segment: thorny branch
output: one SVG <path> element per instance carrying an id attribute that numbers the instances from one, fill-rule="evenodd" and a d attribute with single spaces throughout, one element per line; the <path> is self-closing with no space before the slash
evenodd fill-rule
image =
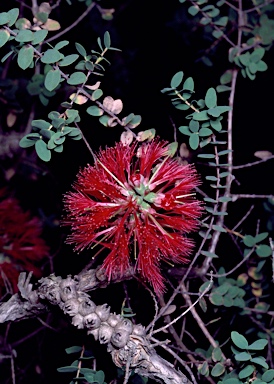
<path id="1" fill-rule="evenodd" d="M 8 321 L 15 321 L 35 315 L 39 312 L 49 310 L 51 305 L 57 305 L 66 314 L 70 316 L 72 324 L 79 329 L 87 329 L 87 334 L 92 335 L 101 345 L 105 343 L 115 365 L 120 368 L 127 369 L 128 374 L 133 370 L 140 375 L 169 384 L 192 384 L 181 371 L 175 369 L 174 366 L 159 356 L 153 347 L 144 327 L 139 324 L 135 325 L 128 319 L 110 312 L 110 307 L 106 304 L 96 306 L 85 291 L 99 285 L 100 277 L 103 285 L 107 284 L 103 273 L 98 270 L 85 272 L 82 276 L 68 277 L 64 279 L 53 274 L 39 280 L 37 289 L 33 291 L 33 286 L 30 282 L 31 273 L 27 276 L 25 272 L 20 274 L 18 283 L 19 293 L 13 296 L 5 303 L 0 306 L 0 323 Z"/>

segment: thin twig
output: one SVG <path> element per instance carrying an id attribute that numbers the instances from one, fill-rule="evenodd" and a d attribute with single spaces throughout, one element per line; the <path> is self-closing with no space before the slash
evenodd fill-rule
<path id="1" fill-rule="evenodd" d="M 264 159 L 263 159 L 253 162 L 241 165 L 233 166 L 233 170 L 237 169 L 241 169 L 254 166 L 255 165 L 257 165 L 270 160 L 274 159 L 274 155 L 268 157 Z"/>
<path id="2" fill-rule="evenodd" d="M 266 1 L 262 4 L 255 6 L 254 7 L 244 11 L 246 13 L 252 12 L 263 7 L 268 5 L 274 2 L 272 1 L 274 0 L 269 0 L 271 1 Z"/>
<path id="3" fill-rule="evenodd" d="M 75 124 L 81 133 L 82 137 L 83 140 L 88 149 L 92 156 L 95 164 L 95 161 L 96 163 L 97 158 L 90 145 L 89 144 L 89 143 L 85 137 L 77 122 L 75 122 Z"/>
<path id="4" fill-rule="evenodd" d="M 155 334 L 164 330 L 170 327 L 170 325 L 174 324 L 175 323 L 181 318 L 187 314 L 201 299 L 211 288 L 213 284 L 213 279 L 211 278 L 207 287 L 206 288 L 194 303 L 190 306 L 181 314 L 176 318 L 174 319 L 169 323 L 162 327 L 158 329 L 153 331 L 152 334 Z M 211 275 L 212 277 L 212 274 Z M 186 295 L 186 292 L 185 293 Z"/>
<path id="5" fill-rule="evenodd" d="M 214 338 L 211 335 L 207 329 L 204 323 L 198 314 L 195 308 L 192 303 L 189 295 L 185 293 L 183 293 L 183 297 L 185 298 L 187 305 L 191 308 L 190 310 L 192 314 L 198 325 L 204 334 L 205 336 L 213 347 L 217 349 L 218 345 Z M 186 288 L 184 284 L 182 284 L 182 287 L 183 291 L 186 291 Z M 225 359 L 223 360 L 227 360 L 225 356 L 222 351 L 222 357 Z"/>
<path id="6" fill-rule="evenodd" d="M 166 346 L 166 344 L 159 344 L 159 346 L 160 346 L 173 356 L 187 371 L 189 374 L 193 383 L 193 384 L 197 384 L 196 378 L 195 377 L 192 372 L 188 366 L 173 350 Z M 158 342 L 158 340 L 153 337 L 150 339 L 155 342 Z"/>
<path id="7" fill-rule="evenodd" d="M 242 218 L 232 229 L 232 231 L 235 231 L 246 219 L 251 213 L 254 208 L 254 205 L 252 205 L 245 215 Z"/>
<path id="8" fill-rule="evenodd" d="M 221 277 L 225 277 L 229 275 L 239 268 L 251 255 L 254 251 L 254 248 L 252 248 L 240 263 L 239 263 L 233 268 L 229 271 L 225 273 L 219 274 L 212 274 L 210 275 L 217 278 Z"/>
<path id="9" fill-rule="evenodd" d="M 87 16 L 88 14 L 93 8 L 96 4 L 95 2 L 92 2 L 89 6 L 83 13 L 83 14 L 79 16 L 77 20 L 76 20 L 68 27 L 61 31 L 55 35 L 44 41 L 44 45 L 46 43 L 48 43 L 60 37 L 72 29 L 83 20 L 83 18 Z"/>
<path id="10" fill-rule="evenodd" d="M 237 200 L 242 198 L 253 199 L 274 199 L 274 195 L 270 194 L 271 195 L 267 195 L 249 194 L 233 194 L 229 195 L 231 196 L 233 202 Z"/>

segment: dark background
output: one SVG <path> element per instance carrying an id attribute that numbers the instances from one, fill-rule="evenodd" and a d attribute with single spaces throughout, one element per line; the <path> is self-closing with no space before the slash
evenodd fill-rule
<path id="1" fill-rule="evenodd" d="M 87 50 L 96 49 L 96 39 L 106 31 L 110 32 L 113 47 L 121 48 L 122 52 L 110 52 L 107 58 L 112 62 L 100 84 L 105 96 L 110 95 L 115 99 L 121 98 L 124 104 L 123 117 L 131 112 L 142 115 L 141 130 L 155 128 L 160 137 L 170 141 L 174 141 L 174 128 L 185 124 L 185 113 L 178 111 L 172 106 L 168 97 L 160 92 L 162 88 L 168 87 L 172 76 L 179 71 L 184 71 L 186 77 L 193 76 L 197 98 L 203 98 L 208 88 L 217 86 L 221 75 L 228 67 L 227 54 L 228 46 L 226 42 L 222 43 L 213 57 L 213 67 L 207 67 L 199 60 L 211 42 L 204 40 L 202 30 L 195 28 L 185 6 L 176 1 L 156 2 L 123 0 L 114 2 L 101 0 L 100 5 L 105 8 L 115 8 L 113 21 L 104 21 L 96 8 L 75 28 L 60 39 L 72 42 L 67 48 L 70 54 L 75 52 L 74 42 L 80 42 Z M 80 167 L 84 167 L 92 159 L 84 144 L 80 142 L 66 143 L 64 154 L 54 154 L 52 161 L 45 166 L 38 159 L 39 173 L 23 162 L 19 168 L 19 172 L 10 180 L 9 185 L 24 207 L 43 217 L 47 224 L 45 236 L 52 249 L 56 274 L 64 276 L 69 273 L 77 274 L 89 259 L 88 251 L 76 256 L 70 246 L 63 244 L 67 231 L 57 224 L 62 215 L 62 195 L 70 189 Z M 68 383 L 71 376 L 55 372 L 58 367 L 71 364 L 74 358 L 65 354 L 64 348 L 85 343 L 93 350 L 98 360 L 98 369 L 103 369 L 108 374 L 107 383 L 115 376 L 115 369 L 104 347 L 87 339 L 84 333 L 70 326 L 67 319 L 57 311 L 42 318 L 57 330 L 44 329 L 18 346 L 18 341 L 42 326 L 37 319 L 11 324 L 9 334 L 9 341 L 17 351 L 16 368 L 19 383 Z M 265 59 L 269 67 L 267 72 L 259 73 L 255 81 L 246 80 L 239 76 L 237 83 L 234 114 L 233 139 L 235 165 L 255 161 L 254 152 L 258 150 L 273 151 L 273 104 L 274 70 L 273 50 L 269 50 Z M 236 172 L 237 182 L 233 188 L 235 193 L 245 193 L 268 194 L 273 193 L 273 165 L 271 161 L 261 165 Z M 119 140 L 122 131 L 119 127 L 105 128 L 95 118 L 82 113 L 81 127 L 94 150 Z M 151 299 L 137 282 L 129 282 L 127 286 L 132 306 L 137 313 L 137 321 L 148 324 L 153 315 L 153 305 Z M 70 7 L 65 1 L 49 16 L 59 21 L 63 29 L 70 25 L 86 8 L 84 4 L 74 0 Z M 124 297 L 123 283 L 92 295 L 97 304 L 108 302 L 118 314 Z M 263 209 L 262 202 L 257 200 L 250 221 L 250 230 L 254 231 L 259 216 L 264 229 L 268 217 Z M 36 118 L 45 118 L 49 111 L 56 110 L 64 95 L 58 93 L 46 109 L 37 103 Z M 237 222 L 251 205 L 250 201 L 239 200 L 232 213 L 233 221 Z M 0 367 L 0 383 L 10 383 L 10 366 L 7 362 Z M 1 1 L 0 12 L 18 6 L 18 2 L 12 1 L 6 2 Z M 24 98 L 24 90 L 20 90 L 27 115 L 31 97 Z M 20 76 L 16 64 L 11 64 L 10 76 Z M 221 105 L 227 105 L 227 93 L 219 95 Z M 203 178 L 208 169 L 198 163 L 197 167 Z M 177 131 L 177 138 L 180 144 L 187 139 Z M 49 266 L 45 264 L 43 274 L 47 275 L 50 271 Z M 0 331 L 4 335 L 7 326 L 1 324 Z M 197 153 L 191 153 L 191 161 L 195 162 Z M 24 113 L 17 124 L 24 122 Z M 25 17 L 31 14 L 25 9 Z M 28 69 L 24 75 L 32 74 Z M 5 183 L 3 176 L 1 183 Z"/>

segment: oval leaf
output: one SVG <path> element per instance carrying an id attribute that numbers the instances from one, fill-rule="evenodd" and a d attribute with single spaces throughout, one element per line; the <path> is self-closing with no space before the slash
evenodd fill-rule
<path id="1" fill-rule="evenodd" d="M 199 144 L 199 138 L 198 134 L 194 133 L 190 135 L 189 142 L 190 147 L 194 150 L 196 150 L 198 148 Z"/>
<path id="2" fill-rule="evenodd" d="M 205 103 L 208 108 L 212 108 L 216 107 L 217 103 L 217 96 L 216 92 L 214 88 L 209 88 L 206 94 L 205 99 Z"/>
<path id="3" fill-rule="evenodd" d="M 265 347 L 268 343 L 269 342 L 265 339 L 260 339 L 256 341 L 251 344 L 248 348 L 250 350 L 261 350 L 265 348 Z"/>
<path id="4" fill-rule="evenodd" d="M 86 75 L 82 72 L 75 72 L 71 74 L 71 75 L 67 81 L 68 84 L 72 85 L 76 85 L 83 84 L 86 80 Z"/>
<path id="5" fill-rule="evenodd" d="M 181 71 L 179 72 L 178 72 L 173 76 L 170 84 L 172 88 L 177 88 L 181 83 L 182 82 L 184 73 Z"/>
<path id="6" fill-rule="evenodd" d="M 243 379 L 248 377 L 255 371 L 255 367 L 252 365 L 247 365 L 244 369 L 240 371 L 238 377 L 239 375 L 239 379 Z"/>
<path id="7" fill-rule="evenodd" d="M 9 40 L 10 34 L 7 30 L 1 29 L 0 32 L 0 47 L 1 47 Z"/>
<path id="8" fill-rule="evenodd" d="M 244 336 L 237 332 L 236 331 L 232 331 L 231 334 L 231 338 L 233 342 L 238 348 L 243 349 L 248 349 L 248 342 Z"/>
<path id="9" fill-rule="evenodd" d="M 34 54 L 34 50 L 32 46 L 23 46 L 20 50 L 18 56 L 17 61 L 20 68 L 24 70 L 28 68 L 31 64 L 33 60 Z"/>
<path id="10" fill-rule="evenodd" d="M 211 372 L 211 374 L 213 377 L 217 377 L 220 376 L 225 372 L 225 368 L 223 364 L 219 363 L 217 363 L 213 368 Z"/>
<path id="11" fill-rule="evenodd" d="M 61 80 L 61 74 L 59 69 L 55 69 L 57 70 L 50 70 L 47 74 L 45 78 L 45 84 L 44 82 L 45 88 L 49 91 L 53 91 L 59 84 Z"/>
<path id="12" fill-rule="evenodd" d="M 47 144 L 42 140 L 40 139 L 35 142 L 35 147 L 37 154 L 41 160 L 48 162 L 51 158 L 51 151 L 47 148 Z"/>

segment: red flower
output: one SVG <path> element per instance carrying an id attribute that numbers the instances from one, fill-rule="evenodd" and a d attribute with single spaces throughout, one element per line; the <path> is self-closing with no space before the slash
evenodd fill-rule
<path id="1" fill-rule="evenodd" d="M 161 293 L 164 289 L 163 278 L 160 271 L 160 262 L 165 261 L 169 263 L 185 263 L 194 243 L 184 235 L 197 228 L 197 219 L 202 211 L 200 202 L 193 197 L 193 190 L 199 183 L 195 170 L 191 165 L 183 165 L 170 157 L 170 148 L 167 143 L 155 140 L 147 144 L 124 146 L 119 142 L 115 147 L 100 151 L 94 167 L 89 165 L 79 173 L 74 187 L 75 192 L 66 193 L 64 201 L 67 214 L 64 224 L 71 225 L 72 232 L 66 241 L 70 244 L 75 244 L 75 251 L 81 251 L 97 244 L 111 250 L 102 265 L 109 279 L 113 273 L 123 275 L 134 261 L 137 270 L 143 278 L 151 283 L 156 293 Z"/>
<path id="2" fill-rule="evenodd" d="M 49 250 L 44 241 L 40 236 L 42 231 L 41 224 L 37 218 L 33 218 L 29 212 L 24 212 L 15 198 L 5 196 L 5 189 L 0 190 L 0 293 L 5 284 L 5 279 L 9 282 L 14 291 L 17 291 L 17 286 L 18 276 L 21 271 L 33 271 L 36 276 L 40 276 L 40 271 L 37 262 L 47 255 Z"/>

